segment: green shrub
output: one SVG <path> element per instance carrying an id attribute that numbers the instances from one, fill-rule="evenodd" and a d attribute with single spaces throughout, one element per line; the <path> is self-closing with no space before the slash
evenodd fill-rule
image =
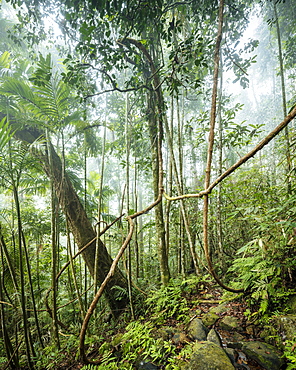
<path id="1" fill-rule="evenodd" d="M 161 287 L 153 292 L 150 297 L 148 297 L 146 301 L 148 307 L 148 311 L 152 314 L 152 319 L 157 321 L 158 323 L 162 323 L 168 319 L 173 319 L 186 321 L 188 317 L 189 308 L 186 300 L 182 295 L 182 289 L 181 285 L 179 281 L 175 280 L 174 282 L 170 283 L 170 285 Z"/>
<path id="2" fill-rule="evenodd" d="M 288 268 L 287 263 L 283 263 L 283 254 L 285 254 L 284 248 L 267 245 L 266 241 L 261 238 L 257 238 L 248 243 L 236 252 L 240 257 L 236 258 L 229 270 L 233 274 L 238 275 L 239 286 L 245 289 L 247 302 L 257 309 L 257 313 L 261 316 L 282 309 L 283 304 L 285 303 L 289 295 L 295 293 L 288 288 L 285 279 L 285 273 Z"/>
<path id="3" fill-rule="evenodd" d="M 286 370 L 291 370 L 296 369 L 296 336 L 293 341 L 287 341 L 286 344 L 284 352 L 284 357 L 287 359 L 288 363 Z"/>

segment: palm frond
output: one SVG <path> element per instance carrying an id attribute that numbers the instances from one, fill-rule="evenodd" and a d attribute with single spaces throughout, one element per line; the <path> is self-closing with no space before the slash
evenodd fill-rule
<path id="1" fill-rule="evenodd" d="M 33 92 L 29 84 L 22 80 L 17 79 L 13 77 L 6 77 L 6 78 L 2 85 L 0 90 L 0 94 L 1 94 L 9 98 L 14 97 L 18 102 L 20 101 L 23 103 L 34 112 L 38 111 L 39 102 L 37 96 Z"/>
<path id="2" fill-rule="evenodd" d="M 4 51 L 0 57 L 0 76 L 4 76 L 8 74 L 10 70 L 10 66 L 11 62 L 10 53 L 6 51 L 5 52 Z"/>
<path id="3" fill-rule="evenodd" d="M 54 124 L 61 125 L 63 121 L 69 113 L 69 89 L 56 72 L 53 76 L 50 56 L 46 58 L 41 57 L 37 68 L 28 81 L 7 76 L 3 82 L 0 89 L 0 93 L 7 98 L 14 99 L 20 106 L 20 103 L 34 115 L 38 119 L 42 120 L 50 125 Z M 13 100 L 10 105 L 14 103 Z"/>
<path id="4" fill-rule="evenodd" d="M 5 147 L 12 137 L 13 135 L 14 134 L 9 125 L 9 123 L 6 119 L 6 117 L 4 117 L 0 122 L 0 152 Z"/>
<path id="5" fill-rule="evenodd" d="M 60 77 L 58 73 L 53 73 L 53 68 L 50 54 L 48 54 L 45 59 L 42 55 L 40 55 L 37 67 L 30 79 L 34 86 L 34 90 L 41 98 L 42 111 L 47 117 L 51 117 L 52 121 L 60 122 L 67 116 L 69 108 L 69 97 L 70 93 L 67 86 Z"/>

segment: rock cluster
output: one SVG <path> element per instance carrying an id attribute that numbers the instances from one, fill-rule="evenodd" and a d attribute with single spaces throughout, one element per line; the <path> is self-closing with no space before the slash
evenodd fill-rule
<path id="1" fill-rule="evenodd" d="M 231 370 L 235 369 L 248 370 L 256 369 L 277 370 L 283 369 L 285 365 L 282 355 L 276 347 L 250 335 L 246 329 L 246 325 L 242 323 L 242 318 L 235 314 L 229 305 L 224 304 L 213 307 L 207 312 L 199 312 L 191 318 L 190 322 L 186 329 L 179 330 L 173 327 L 163 327 L 157 333 L 166 341 L 169 337 L 175 345 L 191 346 L 192 355 L 185 361 L 180 361 L 180 370 Z M 282 321 L 287 321 L 291 322 L 291 318 L 282 318 Z"/>
<path id="2" fill-rule="evenodd" d="M 215 312 L 210 312 L 199 318 L 194 318 L 190 323 L 188 329 L 188 335 L 196 342 L 193 347 L 193 354 L 187 365 L 183 366 L 183 370 L 217 370 L 250 369 L 248 364 L 250 360 L 254 361 L 264 369 L 271 370 L 279 370 L 284 363 L 279 352 L 273 345 L 259 341 L 247 341 L 240 332 L 241 330 L 239 318 L 231 316 L 225 316 L 221 319 Z M 209 330 L 209 326 L 213 326 L 220 319 L 216 329 L 213 328 Z M 223 313 L 222 307 L 218 307 L 218 312 Z M 225 334 L 225 339 L 220 335 L 219 331 Z"/>

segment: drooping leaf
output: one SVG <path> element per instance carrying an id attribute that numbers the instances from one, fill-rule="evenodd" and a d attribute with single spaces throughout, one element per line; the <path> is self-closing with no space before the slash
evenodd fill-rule
<path id="1" fill-rule="evenodd" d="M 12 137 L 14 133 L 13 132 L 9 126 L 9 122 L 5 119 L 7 118 L 5 116 L 0 122 L 0 151 L 4 148 Z"/>

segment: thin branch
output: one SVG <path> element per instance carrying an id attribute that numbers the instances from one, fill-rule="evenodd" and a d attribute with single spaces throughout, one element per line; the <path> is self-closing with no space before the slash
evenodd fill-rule
<path id="1" fill-rule="evenodd" d="M 15 307 L 10 303 L 2 301 L 0 301 L 0 304 L 4 304 L 8 305 L 12 307 Z"/>
<path id="2" fill-rule="evenodd" d="M 231 54 L 230 48 L 229 47 L 226 41 L 225 40 L 225 44 L 228 51 L 228 55 L 230 58 L 233 64 L 244 74 L 248 76 L 248 74 L 234 59 Z"/>
<path id="3" fill-rule="evenodd" d="M 95 93 L 84 96 L 84 99 L 90 98 L 92 97 L 101 95 L 105 93 L 117 91 L 123 93 L 133 91 L 137 91 L 144 88 L 149 90 L 148 86 L 143 84 L 139 86 L 133 88 L 129 88 L 123 89 L 118 87 L 117 84 L 107 72 L 103 69 L 98 68 L 88 63 L 83 63 L 85 64 L 80 64 L 77 66 L 82 67 L 89 67 L 101 73 L 107 77 L 112 86 L 112 88 Z"/>
<path id="4" fill-rule="evenodd" d="M 76 258 L 90 246 L 97 238 L 97 236 L 94 237 L 94 238 L 89 241 L 86 245 L 79 249 L 79 251 L 73 256 L 73 260 Z M 99 236 L 103 235 L 109 228 L 124 216 L 124 214 L 122 214 L 122 215 L 118 217 L 112 222 L 103 229 L 99 234 Z M 61 275 L 68 266 L 69 266 L 70 262 L 69 260 L 61 269 L 57 275 L 56 277 L 57 281 Z"/>
<path id="5" fill-rule="evenodd" d="M 135 88 L 131 88 L 123 89 L 116 87 L 115 87 L 111 89 L 107 89 L 93 94 L 89 94 L 85 96 L 84 95 L 84 99 L 87 99 L 92 97 L 101 95 L 107 93 L 117 91 L 121 93 L 124 93 L 132 91 L 137 91 L 144 88 L 146 89 L 150 89 L 145 85 L 141 85 Z"/>
<path id="6" fill-rule="evenodd" d="M 166 6 L 163 11 L 163 14 L 172 9 L 180 5 L 188 5 L 192 4 L 194 0 L 190 0 L 192 1 L 178 1 L 172 4 Z"/>
<path id="7" fill-rule="evenodd" d="M 188 198 L 201 198 L 205 195 L 210 194 L 213 189 L 223 180 L 231 174 L 238 168 L 247 161 L 251 158 L 266 145 L 284 129 L 296 116 L 296 105 L 291 111 L 279 125 L 272 131 L 256 146 L 249 152 L 244 156 L 239 159 L 235 164 L 230 167 L 213 182 L 204 190 L 198 193 L 194 194 L 186 194 L 179 196 L 171 197 L 164 192 L 165 198 L 172 201 L 177 200 Z"/>

